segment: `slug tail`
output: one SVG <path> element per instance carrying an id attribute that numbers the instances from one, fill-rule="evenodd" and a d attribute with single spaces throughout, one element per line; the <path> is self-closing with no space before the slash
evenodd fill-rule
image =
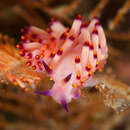
<path id="1" fill-rule="evenodd" d="M 61 104 L 68 114 L 70 114 L 67 104 L 65 100 L 61 100 Z"/>

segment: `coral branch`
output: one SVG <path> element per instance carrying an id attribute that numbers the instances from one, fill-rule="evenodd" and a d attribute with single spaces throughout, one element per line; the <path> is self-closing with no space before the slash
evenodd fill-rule
<path id="1" fill-rule="evenodd" d="M 96 9 L 93 9 L 89 16 L 91 18 L 95 16 L 100 16 L 101 14 L 102 9 L 105 8 L 105 7 L 109 1 L 110 0 L 100 0 L 99 4 L 94 8 Z"/>
<path id="2" fill-rule="evenodd" d="M 4 35 L 0 34 L 0 65 L 0 81 L 5 81 L 7 84 L 7 81 L 11 81 L 14 85 L 19 85 L 24 88 L 27 86 L 31 86 L 34 87 L 36 83 L 37 84 L 40 79 L 40 74 L 36 72 L 35 72 L 27 67 L 26 67 L 24 59 L 20 57 L 18 51 L 13 47 L 15 46 L 8 44 L 12 42 L 12 38 L 11 40 L 6 36 L 2 36 Z"/>
<path id="3" fill-rule="evenodd" d="M 111 107 L 118 112 L 122 112 L 123 111 L 129 107 L 130 107 L 130 86 L 127 85 L 121 82 L 116 80 L 117 79 L 110 78 L 110 77 L 105 75 L 101 75 L 101 76 L 104 81 L 104 82 L 97 85 L 97 87 L 100 93 L 104 96 L 105 100 L 104 101 L 105 105 L 106 105 L 110 107 Z"/>
<path id="4" fill-rule="evenodd" d="M 123 18 L 126 13 L 127 13 L 130 8 L 130 1 L 128 0 L 125 2 L 125 3 L 119 10 L 115 17 L 110 21 L 108 26 L 110 30 L 112 30 L 116 28 L 119 24 L 119 23 Z"/>
<path id="5" fill-rule="evenodd" d="M 108 39 L 113 39 L 123 41 L 130 41 L 130 33 L 125 32 L 121 32 L 111 31 L 105 30 L 106 37 L 110 38 Z"/>

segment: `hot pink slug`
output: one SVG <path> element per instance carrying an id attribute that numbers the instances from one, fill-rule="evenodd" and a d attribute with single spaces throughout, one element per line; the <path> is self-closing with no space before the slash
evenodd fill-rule
<path id="1" fill-rule="evenodd" d="M 50 27 L 45 31 L 33 26 L 27 27 L 21 31 L 25 34 L 21 38 L 23 43 L 16 46 L 20 49 L 20 54 L 27 59 L 27 65 L 33 67 L 31 68 L 37 71 L 42 72 L 46 71 L 50 77 L 54 80 L 54 85 L 50 90 L 44 91 L 35 91 L 35 94 L 52 96 L 53 99 L 58 103 L 62 104 L 62 105 L 68 113 L 67 103 L 71 102 L 72 98 L 78 98 L 80 95 L 80 91 L 82 86 L 91 86 L 94 81 L 92 80 L 93 74 L 97 69 L 102 69 L 105 63 L 108 56 L 108 49 L 106 44 L 106 40 L 104 32 L 97 18 L 93 18 L 90 22 L 83 23 L 80 15 L 78 15 L 74 21 L 72 25 L 71 29 L 64 27 L 60 22 L 53 19 L 50 24 Z"/>

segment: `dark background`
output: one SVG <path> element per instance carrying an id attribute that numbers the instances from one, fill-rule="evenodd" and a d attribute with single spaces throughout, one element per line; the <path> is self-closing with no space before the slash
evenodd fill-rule
<path id="1" fill-rule="evenodd" d="M 34 25 L 43 29 L 47 28 L 49 22 L 52 17 L 57 19 L 61 21 L 65 26 L 70 26 L 73 20 L 78 13 L 82 16 L 84 21 L 89 18 L 94 16 L 98 16 L 105 31 L 106 36 L 109 49 L 109 57 L 108 62 L 105 68 L 104 73 L 108 75 L 112 78 L 116 78 L 120 81 L 126 83 L 129 87 L 130 83 L 130 0 L 0 0 L 0 33 L 3 35 L 7 35 L 15 40 L 14 44 L 17 44 L 20 40 L 21 32 L 20 34 L 20 29 L 27 25 Z M 0 87 L 0 130 L 130 130 L 130 113 L 129 109 L 119 114 L 111 108 L 105 106 L 103 102 L 103 97 L 98 93 L 96 89 L 89 90 L 85 91 L 87 96 L 82 96 L 81 99 L 72 102 L 69 106 L 71 113 L 69 116 L 60 105 L 55 103 L 51 98 L 47 97 L 40 97 L 35 95 L 31 93 L 25 93 L 20 89 L 15 87 L 10 83 L 8 86 L 1 82 Z M 44 86 L 49 83 L 45 78 Z M 124 10 L 124 14 L 122 13 Z"/>

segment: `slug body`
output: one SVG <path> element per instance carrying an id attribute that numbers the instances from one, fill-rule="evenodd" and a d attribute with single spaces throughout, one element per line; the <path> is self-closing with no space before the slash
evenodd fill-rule
<path id="1" fill-rule="evenodd" d="M 50 24 L 50 27 L 45 31 L 33 26 L 28 27 L 23 30 L 24 36 L 21 37 L 23 43 L 17 46 L 20 50 L 20 55 L 27 59 L 27 66 L 32 66 L 32 70 L 33 69 L 37 71 L 42 72 L 46 71 L 49 76 L 54 80 L 54 84 L 51 89 L 43 92 L 35 91 L 35 93 L 42 95 L 46 95 L 51 96 L 56 102 L 61 104 L 66 110 L 68 112 L 67 104 L 74 98 L 78 98 L 80 95 L 80 91 L 82 86 L 87 86 L 93 84 L 93 75 L 96 70 L 101 70 L 106 62 L 108 49 L 106 44 L 106 40 L 104 32 L 97 18 L 93 18 L 90 22 L 83 23 L 79 14 L 74 21 L 72 25 L 71 29 L 65 28 L 60 22 L 53 19 Z"/>

